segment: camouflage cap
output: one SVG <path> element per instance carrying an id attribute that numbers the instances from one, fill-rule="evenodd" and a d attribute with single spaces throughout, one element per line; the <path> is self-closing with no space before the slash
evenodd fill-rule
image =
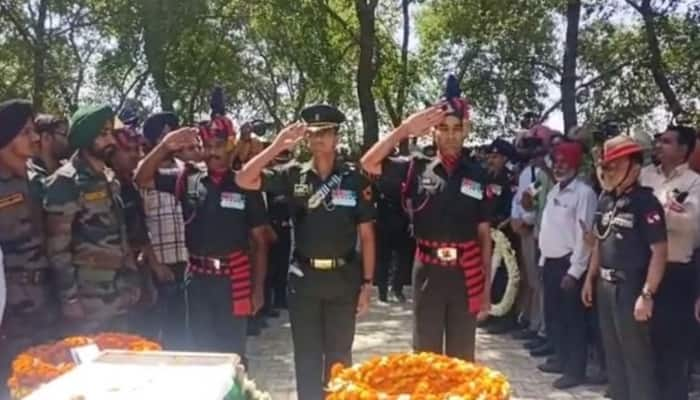
<path id="1" fill-rule="evenodd" d="M 69 137 L 69 144 L 74 148 L 84 148 L 89 146 L 100 133 L 107 122 L 113 120 L 115 115 L 111 107 L 107 105 L 92 105 L 78 109 L 71 119 Z"/>

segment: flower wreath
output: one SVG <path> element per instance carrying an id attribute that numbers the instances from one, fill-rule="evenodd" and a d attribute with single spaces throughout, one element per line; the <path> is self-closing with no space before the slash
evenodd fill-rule
<path id="1" fill-rule="evenodd" d="M 491 236 L 494 243 L 491 267 L 492 267 L 492 278 L 495 273 L 496 269 L 503 265 L 505 266 L 508 278 L 506 289 L 501 299 L 498 303 L 491 305 L 490 314 L 495 317 L 500 317 L 506 315 L 512 308 L 515 302 L 517 296 L 520 279 L 520 275 L 516 256 L 512 245 L 509 240 L 501 230 L 495 229 L 491 229 Z"/>
<path id="2" fill-rule="evenodd" d="M 385 356 L 377 356 L 363 363 L 346 368 L 339 364 L 334 365 L 331 372 L 331 379 L 327 388 L 327 400 L 344 400 L 359 399 L 382 400 L 417 399 L 506 400 L 510 398 L 511 391 L 510 384 L 502 373 L 483 366 L 459 359 L 431 353 L 398 353 Z"/>

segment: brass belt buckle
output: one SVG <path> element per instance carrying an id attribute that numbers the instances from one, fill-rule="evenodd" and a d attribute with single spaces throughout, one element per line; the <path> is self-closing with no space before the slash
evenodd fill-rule
<path id="1" fill-rule="evenodd" d="M 457 260 L 457 256 L 458 252 L 456 248 L 450 247 L 443 247 L 437 249 L 437 257 L 440 261 L 445 262 L 453 262 Z"/>
<path id="2" fill-rule="evenodd" d="M 334 265 L 334 260 L 332 259 L 312 259 L 311 261 L 311 265 L 316 269 L 325 270 L 332 269 Z"/>

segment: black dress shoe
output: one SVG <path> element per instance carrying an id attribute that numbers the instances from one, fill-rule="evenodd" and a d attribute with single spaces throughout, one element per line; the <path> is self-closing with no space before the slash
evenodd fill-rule
<path id="1" fill-rule="evenodd" d="M 572 388 L 580 385 L 584 383 L 584 378 L 576 378 L 565 375 L 556 380 L 552 385 L 555 389 L 564 390 Z"/>
<path id="2" fill-rule="evenodd" d="M 541 371 L 545 373 L 559 374 L 563 372 L 563 369 L 560 363 L 556 363 L 545 362 L 544 364 L 540 364 L 537 368 Z"/>
<path id="3" fill-rule="evenodd" d="M 532 350 L 541 347 L 545 344 L 548 343 L 546 339 L 541 337 L 537 337 L 537 338 L 523 344 L 523 347 L 528 350 Z"/>
<path id="4" fill-rule="evenodd" d="M 554 354 L 554 350 L 553 346 L 549 343 L 545 343 L 545 344 L 537 348 L 533 349 L 530 351 L 530 355 L 534 357 L 542 357 Z"/>
<path id="5" fill-rule="evenodd" d="M 379 301 L 383 303 L 387 303 L 389 302 L 388 297 L 388 292 L 385 290 L 379 289 Z"/>
<path id="6" fill-rule="evenodd" d="M 393 296 L 397 302 L 402 304 L 407 302 L 407 300 L 402 290 L 393 290 L 392 292 Z"/>
<path id="7" fill-rule="evenodd" d="M 587 377 L 586 381 L 588 384 L 595 385 L 604 385 L 608 383 L 608 379 L 607 374 L 601 371 L 597 371 L 591 375 Z"/>
<path id="8" fill-rule="evenodd" d="M 260 335 L 262 330 L 259 324 L 254 322 L 250 319 L 247 326 L 247 336 L 252 337 L 256 337 Z"/>
<path id="9" fill-rule="evenodd" d="M 527 329 L 523 330 L 522 330 L 515 332 L 512 336 L 513 338 L 517 340 L 525 340 L 529 341 L 538 338 L 538 336 L 537 332 Z"/>

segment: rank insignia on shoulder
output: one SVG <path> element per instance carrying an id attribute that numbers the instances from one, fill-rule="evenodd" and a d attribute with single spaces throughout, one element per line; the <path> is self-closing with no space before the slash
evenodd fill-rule
<path id="1" fill-rule="evenodd" d="M 100 190 L 98 191 L 88 192 L 83 195 L 84 199 L 87 201 L 98 201 L 103 200 L 107 198 L 107 192 L 104 190 Z"/>
<path id="2" fill-rule="evenodd" d="M 300 197 L 309 195 L 311 191 L 311 188 L 309 184 L 295 184 L 294 187 L 293 193 L 295 197 Z"/>
<path id="3" fill-rule="evenodd" d="M 22 203 L 24 200 L 24 194 L 22 193 L 14 193 L 0 198 L 0 208 L 3 208 Z"/>

